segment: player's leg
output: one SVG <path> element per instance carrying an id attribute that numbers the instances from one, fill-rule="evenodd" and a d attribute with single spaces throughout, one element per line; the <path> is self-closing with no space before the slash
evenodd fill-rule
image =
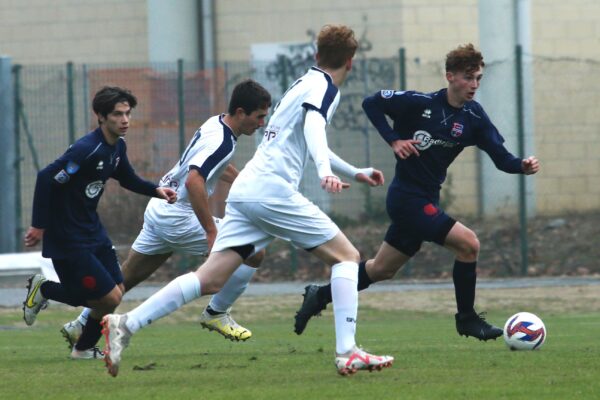
<path id="1" fill-rule="evenodd" d="M 333 303 L 336 338 L 336 364 L 339 374 L 347 375 L 363 369 L 370 370 L 379 370 L 392 365 L 394 359 L 390 356 L 377 356 L 369 354 L 358 348 L 355 340 L 358 303 L 358 293 L 357 289 L 359 253 L 340 230 L 334 238 L 310 251 L 319 258 L 332 266 L 331 281 L 331 288 Z"/>
<path id="2" fill-rule="evenodd" d="M 200 318 L 201 325 L 205 328 L 217 332 L 230 340 L 243 341 L 247 340 L 252 336 L 252 332 L 248 329 L 238 324 L 229 313 L 233 304 L 243 293 L 246 289 L 256 270 L 260 265 L 264 257 L 265 251 L 261 250 L 248 258 L 241 264 L 227 281 L 218 293 L 212 296 L 210 301 Z"/>
<path id="3" fill-rule="evenodd" d="M 131 336 L 147 325 L 177 310 L 187 303 L 205 294 L 212 294 L 219 290 L 224 283 L 244 259 L 238 253 L 232 250 L 226 250 L 211 253 L 206 261 L 195 273 L 191 272 L 180 276 L 172 281 L 137 307 L 124 315 L 112 314 L 107 315 L 102 319 L 103 331 L 106 338 L 105 361 L 109 373 L 115 377 L 118 373 L 122 351 L 127 347 Z"/>
<path id="4" fill-rule="evenodd" d="M 388 229 L 384 241 L 381 245 L 374 259 L 359 262 L 357 289 L 361 291 L 369 287 L 371 283 L 392 278 L 397 272 L 420 248 L 421 242 L 412 235 L 404 232 L 397 224 L 392 223 Z M 302 305 L 295 315 L 294 331 L 298 334 L 302 334 L 310 318 L 320 314 L 332 300 L 330 284 L 320 286 L 312 284 L 306 286 Z"/>
<path id="5" fill-rule="evenodd" d="M 101 320 L 104 315 L 112 312 L 120 304 L 124 291 L 123 279 L 115 250 L 113 246 L 104 246 L 91 253 L 87 258 L 82 256 L 78 261 L 78 277 L 82 283 L 81 294 L 86 300 L 86 304 L 91 310 L 86 323 L 79 338 L 73 347 L 71 354 L 71 358 L 97 358 L 96 345 L 101 335 Z"/>
<path id="6" fill-rule="evenodd" d="M 495 339 L 502 335 L 502 329 L 491 325 L 484 320 L 482 316 L 477 314 L 474 309 L 476 286 L 476 269 L 480 245 L 476 234 L 471 230 L 459 222 L 456 222 L 446 237 L 443 245 L 455 254 L 455 260 L 453 268 L 453 279 L 457 304 L 456 325 L 457 330 L 460 335 L 473 336 L 481 340 Z"/>

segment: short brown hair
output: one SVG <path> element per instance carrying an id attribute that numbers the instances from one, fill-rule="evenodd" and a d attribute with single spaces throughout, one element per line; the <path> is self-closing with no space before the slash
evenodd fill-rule
<path id="1" fill-rule="evenodd" d="M 269 108 L 271 105 L 271 96 L 267 90 L 257 82 L 251 79 L 246 79 L 235 86 L 232 92 L 228 108 L 228 112 L 230 115 L 234 115 L 237 108 L 242 108 L 247 116 L 257 109 Z"/>
<path id="2" fill-rule="evenodd" d="M 318 65 L 322 67 L 337 68 L 341 67 L 349 60 L 353 57 L 358 46 L 358 42 L 355 38 L 353 30 L 347 26 L 343 25 L 324 25 L 319 34 L 317 40 Z"/>
<path id="3" fill-rule="evenodd" d="M 470 73 L 475 71 L 482 67 L 482 69 L 485 65 L 482 54 L 477 50 L 475 48 L 473 44 L 469 43 L 469 44 L 459 46 L 446 55 L 446 65 L 445 63 L 446 72 L 465 72 Z"/>

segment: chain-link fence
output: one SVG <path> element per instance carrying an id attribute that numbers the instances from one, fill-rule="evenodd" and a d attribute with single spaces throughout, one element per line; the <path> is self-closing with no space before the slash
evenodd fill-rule
<path id="1" fill-rule="evenodd" d="M 62 154 L 71 142 L 97 126 L 90 102 L 94 94 L 101 86 L 115 85 L 129 88 L 139 99 L 127 138 L 129 157 L 138 174 L 155 182 L 171 167 L 193 133 L 208 117 L 225 111 L 229 94 L 236 83 L 248 76 L 256 79 L 273 93 L 274 105 L 288 86 L 313 64 L 310 56 L 280 56 L 273 62 L 225 63 L 212 70 L 199 70 L 197 66 L 180 62 L 146 65 L 91 65 L 13 66 L 13 74 L 19 159 L 17 172 L 20 184 L 18 206 L 19 238 L 30 223 L 31 204 L 37 171 Z M 583 211 L 600 209 L 600 191 L 597 184 L 600 171 L 600 123 L 595 109 L 600 99 L 600 62 L 585 60 L 531 57 L 533 74 L 534 148 L 543 165 L 543 172 L 536 177 L 535 205 L 538 213 L 557 213 L 562 210 Z M 359 56 L 355 59 L 352 72 L 341 89 L 342 99 L 328 132 L 329 145 L 340 156 L 357 166 L 371 165 L 384 171 L 388 184 L 392 179 L 395 160 L 388 146 L 370 125 L 361 108 L 363 98 L 381 89 L 402 89 L 405 83 L 412 89 L 423 91 L 436 90 L 444 86 L 443 61 L 428 63 L 407 57 L 402 50 L 399 57 L 384 59 Z M 341 196 L 328 196 L 319 187 L 313 167 L 306 171 L 301 190 L 336 219 L 342 222 L 377 220 L 386 225 L 384 205 L 386 188 L 369 189 L 356 185 Z M 143 212 L 147 199 L 120 189 L 114 183 L 108 184 L 100 206 L 101 217 L 115 242 L 127 248 L 141 227 Z M 475 150 L 469 149 L 452 165 L 442 196 L 443 206 L 457 215 L 478 215 L 481 202 L 478 177 L 479 157 Z M 234 161 L 239 169 L 249 160 L 263 134 L 258 131 L 253 138 L 240 140 Z M 514 64 L 515 59 L 504 62 Z"/>

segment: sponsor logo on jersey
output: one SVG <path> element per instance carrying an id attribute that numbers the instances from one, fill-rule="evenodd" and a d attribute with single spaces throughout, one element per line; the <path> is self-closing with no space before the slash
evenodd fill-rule
<path id="1" fill-rule="evenodd" d="M 66 168 L 66 172 L 71 175 L 76 173 L 79 170 L 80 166 L 76 163 L 72 161 L 69 161 L 67 164 Z"/>
<path id="2" fill-rule="evenodd" d="M 86 196 L 91 199 L 97 197 L 100 193 L 102 190 L 104 185 L 102 181 L 100 180 L 89 183 L 86 188 L 85 191 Z"/>
<path id="3" fill-rule="evenodd" d="M 103 161 L 101 159 L 97 165 L 96 170 L 102 170 L 104 165 Z"/>
<path id="4" fill-rule="evenodd" d="M 381 97 L 385 99 L 391 98 L 394 94 L 394 90 L 381 90 Z"/>
<path id="5" fill-rule="evenodd" d="M 66 183 L 70 180 L 70 176 L 69 175 L 65 170 L 61 170 L 54 176 L 54 180 L 61 184 L 65 184 Z"/>
<path id="6" fill-rule="evenodd" d="M 433 112 L 429 109 L 425 109 L 422 115 L 422 117 L 427 118 L 431 118 L 431 113 Z"/>
<path id="7" fill-rule="evenodd" d="M 419 150 L 425 150 L 432 146 L 439 146 L 451 148 L 457 146 L 457 144 L 453 142 L 448 141 L 441 139 L 436 139 L 432 138 L 431 134 L 423 130 L 419 130 L 414 133 L 413 138 L 414 140 L 418 140 L 421 142 L 413 146 Z"/>
<path id="8" fill-rule="evenodd" d="M 462 135 L 464 126 L 462 124 L 455 122 L 454 121 L 453 126 L 451 132 L 450 132 L 453 137 L 458 137 Z"/>

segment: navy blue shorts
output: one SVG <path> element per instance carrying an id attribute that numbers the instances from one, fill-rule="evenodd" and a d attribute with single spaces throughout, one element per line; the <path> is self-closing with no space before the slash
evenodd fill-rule
<path id="1" fill-rule="evenodd" d="M 101 298 L 110 292 L 117 285 L 123 282 L 123 278 L 117 256 L 113 246 L 103 246 L 93 249 L 82 249 L 68 254 L 66 258 L 52 259 L 53 265 L 62 285 L 69 294 L 75 298 L 83 300 L 96 300 Z"/>
<path id="2" fill-rule="evenodd" d="M 439 206 L 439 197 L 435 195 L 413 191 L 402 191 L 393 186 L 389 187 L 386 202 L 386 206 L 388 214 L 392 222 L 388 229 L 384 241 L 411 258 L 419 249 L 424 241 L 433 242 L 443 246 L 446 237 L 456 222 L 453 218 L 447 215 Z"/>

